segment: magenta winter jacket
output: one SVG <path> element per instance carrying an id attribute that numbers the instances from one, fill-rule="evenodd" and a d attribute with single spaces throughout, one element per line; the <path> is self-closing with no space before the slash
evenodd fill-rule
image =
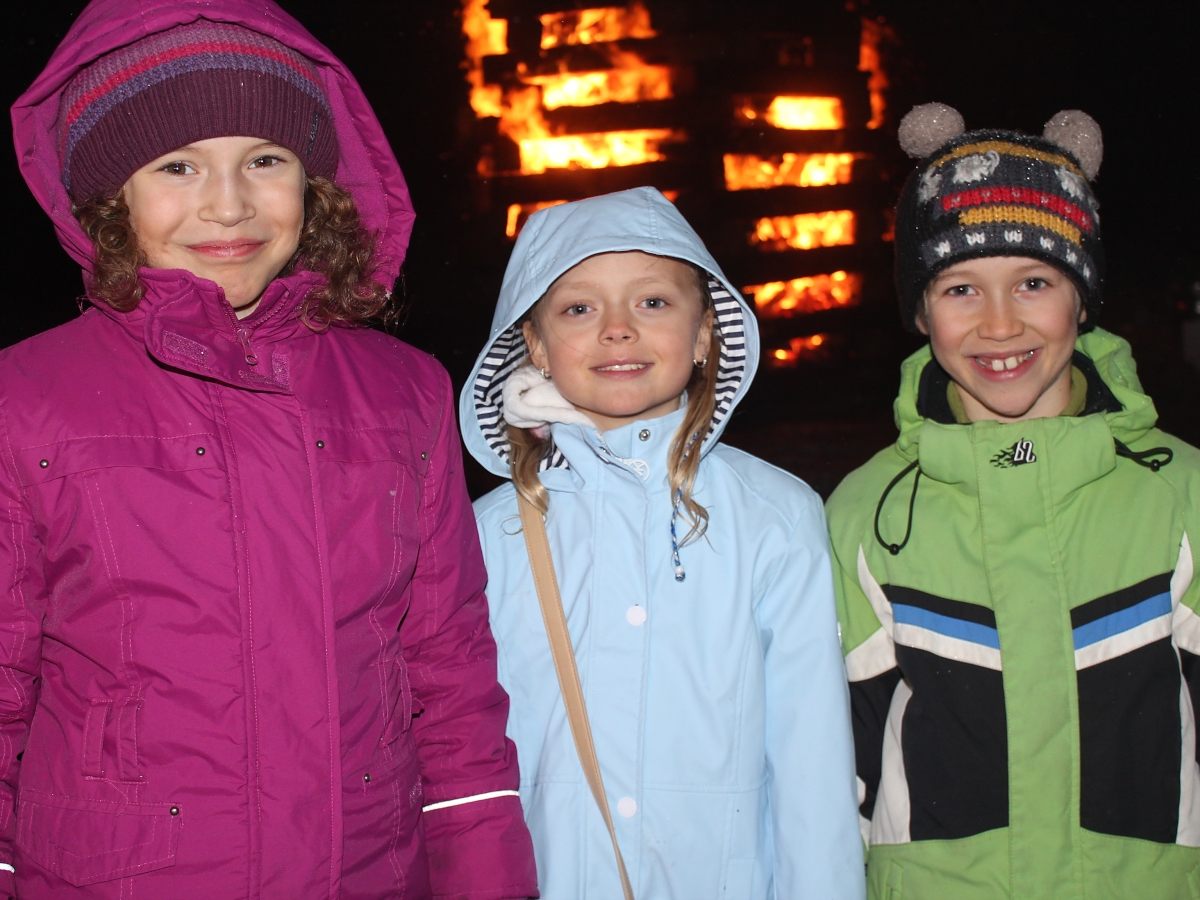
<path id="1" fill-rule="evenodd" d="M 475 525 L 466 494 L 449 378 L 431 357 L 373 329 L 336 327 L 316 333 L 300 322 L 297 306 L 317 276 L 303 272 L 273 282 L 255 313 L 239 322 L 215 285 L 177 270 L 146 271 L 147 296 L 131 314 L 93 307 L 74 321 L 0 352 L 0 877 L 23 898 L 237 898 L 521 897 L 536 894 L 530 846 L 518 799 L 516 751 L 504 738 L 508 699 L 497 684 Z M 120 43 L 197 17 L 240 22 L 285 42 L 318 62 L 335 115 L 340 151 L 338 181 L 353 192 L 368 226 L 379 231 L 386 276 L 397 274 L 413 219 L 402 175 L 374 115 L 349 72 L 289 16 L 269 2 L 98 0 L 85 9 L 41 76 L 12 109 L 20 165 L 70 255 L 86 269 L 90 250 L 60 184 L 53 128 L 58 91 L 76 68 Z"/>

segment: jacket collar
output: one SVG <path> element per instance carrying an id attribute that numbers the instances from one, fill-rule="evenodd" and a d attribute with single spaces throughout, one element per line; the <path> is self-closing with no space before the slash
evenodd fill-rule
<path id="1" fill-rule="evenodd" d="M 1109 473 L 1116 465 L 1117 454 L 1110 425 L 1103 415 L 1077 417 L 1052 417 L 1010 423 L 978 422 L 968 426 L 927 422 L 922 431 L 918 455 L 920 475 L 958 488 L 969 495 L 978 493 L 981 481 L 1002 476 L 1004 471 L 1026 462 L 1043 467 L 1052 466 L 1053 476 L 1042 480 L 1043 489 L 1056 500 Z"/>
<path id="2" fill-rule="evenodd" d="M 142 269 L 141 278 L 147 292 L 135 309 L 122 313 L 101 302 L 98 309 L 144 343 L 151 356 L 164 365 L 249 390 L 290 393 L 294 342 L 315 333 L 300 320 L 301 301 L 321 277 L 307 271 L 276 279 L 269 284 L 253 314 L 239 320 L 217 284 L 182 270 Z"/>
<path id="3" fill-rule="evenodd" d="M 567 459 L 569 466 L 545 470 L 539 476 L 548 490 L 577 491 L 607 475 L 615 475 L 634 484 L 640 484 L 648 491 L 667 491 L 667 461 L 671 443 L 686 413 L 686 407 L 682 406 L 677 410 L 657 418 L 636 421 L 602 433 L 593 426 L 559 423 L 551 426 L 551 433 L 556 447 Z"/>
<path id="4" fill-rule="evenodd" d="M 1138 380 L 1130 346 L 1123 338 L 1098 328 L 1079 336 L 1076 344 L 1075 365 L 1081 367 L 1089 382 L 1085 418 L 1093 416 L 1102 419 L 1111 436 L 1131 446 L 1153 428 L 1157 420 L 1157 410 Z M 906 359 L 901 368 L 901 386 L 894 405 L 894 418 L 899 431 L 897 449 L 907 459 L 916 460 L 930 425 L 966 430 L 994 428 L 997 423 L 976 423 L 972 425 L 952 425 L 953 417 L 944 396 L 944 386 L 937 387 L 939 367 L 934 360 L 929 346 L 925 345 Z"/>

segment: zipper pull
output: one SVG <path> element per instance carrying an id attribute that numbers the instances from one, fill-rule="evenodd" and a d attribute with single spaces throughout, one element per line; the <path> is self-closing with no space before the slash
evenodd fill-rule
<path id="1" fill-rule="evenodd" d="M 258 358 L 251 347 L 249 339 L 249 333 L 246 328 L 237 327 L 236 332 L 240 344 L 243 350 L 245 362 L 252 367 L 258 365 Z"/>

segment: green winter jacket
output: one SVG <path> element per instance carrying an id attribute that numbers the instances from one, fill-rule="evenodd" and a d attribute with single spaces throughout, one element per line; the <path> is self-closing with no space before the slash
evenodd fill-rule
<path id="1" fill-rule="evenodd" d="M 1196 730 L 1200 692 L 1200 579 L 1195 579 L 1192 544 L 1200 543 L 1200 451 L 1155 428 L 1157 410 L 1141 389 L 1127 342 L 1099 329 L 1079 337 L 1074 365 L 1088 380 L 1084 414 L 1009 423 L 954 424 L 946 398 L 948 378 L 926 347 L 905 360 L 895 414 L 900 439 L 845 478 L 826 504 L 836 563 L 841 634 L 851 689 L 870 896 L 882 900 L 1042 900 L 1197 900 L 1200 896 L 1200 787 Z"/>

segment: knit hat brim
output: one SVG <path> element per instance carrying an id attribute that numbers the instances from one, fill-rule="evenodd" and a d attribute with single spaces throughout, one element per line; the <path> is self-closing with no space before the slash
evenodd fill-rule
<path id="1" fill-rule="evenodd" d="M 272 39 L 239 26 L 201 21 L 154 35 L 104 56 L 78 74 L 63 94 L 58 125 L 64 184 L 74 202 L 115 193 L 139 167 L 170 151 L 196 141 L 220 136 L 246 136 L 267 139 L 296 153 L 308 174 L 332 177 L 337 166 L 337 148 L 330 111 L 312 62 Z"/>

